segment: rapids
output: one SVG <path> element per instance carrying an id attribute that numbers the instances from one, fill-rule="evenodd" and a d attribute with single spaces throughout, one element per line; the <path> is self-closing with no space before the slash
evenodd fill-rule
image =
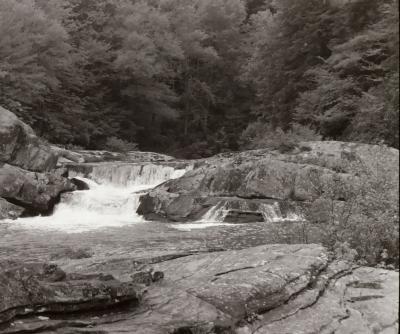
<path id="1" fill-rule="evenodd" d="M 176 169 L 172 167 L 152 164 L 144 165 L 122 164 L 101 164 L 95 166 L 88 177 L 84 177 L 79 173 L 71 171 L 69 175 L 87 183 L 91 189 L 62 194 L 60 203 L 55 208 L 54 213 L 50 216 L 41 216 L 26 218 L 20 218 L 12 222 L 12 226 L 17 227 L 63 231 L 69 233 L 83 232 L 108 227 L 118 227 L 130 224 L 141 223 L 145 220 L 136 213 L 139 203 L 140 196 L 146 191 L 170 179 L 178 178 L 185 173 L 186 169 Z"/>
<path id="2" fill-rule="evenodd" d="M 193 167 L 190 166 L 180 170 L 170 166 L 160 165 L 150 163 L 146 165 L 123 163 L 100 163 L 92 166 L 90 173 L 86 174 L 73 169 L 69 171 L 70 177 L 79 179 L 88 184 L 90 189 L 62 194 L 60 203 L 55 208 L 52 216 L 40 216 L 4 221 L 14 228 L 51 230 L 69 233 L 79 233 L 112 227 L 120 227 L 128 225 L 144 223 L 145 219 L 136 213 L 139 205 L 139 198 L 147 191 L 168 180 L 179 178 Z M 230 210 L 253 211 L 246 202 L 234 204 L 228 201 L 221 201 L 208 210 L 200 220 L 181 224 L 171 224 L 173 228 L 185 231 L 219 226 L 232 225 L 224 221 Z M 260 204 L 257 209 L 262 215 L 264 222 L 271 223 L 286 221 L 298 221 L 302 218 L 294 214 L 282 214 L 278 202 L 269 204 Z"/>

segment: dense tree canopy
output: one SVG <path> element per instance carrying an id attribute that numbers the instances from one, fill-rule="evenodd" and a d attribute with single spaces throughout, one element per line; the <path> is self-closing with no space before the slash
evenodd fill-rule
<path id="1" fill-rule="evenodd" d="M 387 144 L 398 148 L 398 57 L 398 0 L 359 0 L 347 1 L 297 0 L 1 0 L 0 8 L 0 104 L 16 113 L 35 128 L 38 134 L 50 141 L 64 145 L 76 145 L 88 148 L 106 148 L 110 141 L 126 144 L 138 142 L 139 148 L 166 152 L 188 157 L 198 157 L 245 147 L 250 134 L 259 140 L 253 147 L 267 145 L 278 132 L 307 134 L 307 139 L 315 133 L 316 138 L 347 140 Z"/>

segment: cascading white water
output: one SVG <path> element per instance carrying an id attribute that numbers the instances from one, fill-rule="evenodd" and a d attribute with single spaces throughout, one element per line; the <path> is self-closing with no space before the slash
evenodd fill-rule
<path id="1" fill-rule="evenodd" d="M 185 169 L 174 169 L 174 167 L 151 164 L 143 165 L 121 164 L 99 164 L 93 166 L 89 178 L 94 181 L 103 184 L 112 185 L 116 187 L 132 188 L 139 187 L 143 187 L 146 189 L 152 188 L 167 180 L 181 177 L 187 170 Z M 70 177 L 78 176 L 83 177 L 83 175 L 78 172 L 70 171 Z"/>
<path id="2" fill-rule="evenodd" d="M 236 210 L 244 212 L 254 212 L 254 208 L 251 208 L 248 203 L 244 201 L 238 202 L 220 201 L 218 204 L 210 208 L 204 215 L 200 220 L 200 222 L 210 223 L 215 222 L 219 223 L 224 222 L 230 210 Z M 260 203 L 257 208 L 256 212 L 260 212 L 263 217 L 265 222 L 299 221 L 303 219 L 303 218 L 293 212 L 283 216 L 278 201 L 272 204 Z"/>
<path id="3" fill-rule="evenodd" d="M 229 209 L 227 203 L 221 201 L 216 205 L 210 208 L 203 216 L 200 220 L 200 222 L 204 223 L 223 222 L 229 211 Z"/>
<path id="4" fill-rule="evenodd" d="M 139 205 L 139 199 L 143 192 L 156 186 L 170 179 L 178 178 L 185 173 L 186 169 L 176 169 L 172 167 L 152 164 L 142 166 L 129 164 L 118 165 L 110 164 L 99 164 L 94 167 L 88 178 L 84 178 L 78 173 L 71 171 L 69 176 L 80 179 L 89 185 L 90 190 L 77 191 L 63 195 L 61 201 L 56 207 L 52 216 L 46 217 L 21 218 L 12 222 L 12 226 L 22 226 L 27 228 L 60 230 L 66 232 L 80 232 L 107 227 L 116 227 L 145 221 L 136 212 Z"/>

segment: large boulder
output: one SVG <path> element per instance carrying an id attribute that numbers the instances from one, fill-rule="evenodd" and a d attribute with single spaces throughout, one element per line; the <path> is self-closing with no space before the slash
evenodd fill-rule
<path id="1" fill-rule="evenodd" d="M 209 198 L 242 199 L 250 203 L 255 200 L 267 203 L 272 200 L 278 203 L 304 203 L 311 202 L 320 196 L 326 190 L 326 186 L 334 183 L 347 184 L 358 182 L 359 167 L 375 173 L 378 165 L 384 165 L 384 171 L 378 169 L 382 176 L 389 180 L 388 192 L 398 197 L 398 171 L 399 155 L 398 150 L 380 146 L 338 142 L 310 142 L 300 144 L 299 148 L 291 152 L 283 154 L 275 151 L 263 150 L 250 151 L 233 154 L 224 154 L 199 161 L 194 163 L 194 169 L 178 179 L 168 181 L 143 196 L 138 211 L 149 219 L 161 219 L 183 221 L 197 217 L 205 209 L 204 201 L 209 202 Z M 339 201 L 346 201 L 347 194 L 344 188 L 335 194 L 335 199 Z"/>
<path id="2" fill-rule="evenodd" d="M 40 173 L 32 172 L 7 164 L 0 164 L 0 196 L 8 202 L 25 209 L 25 213 L 30 215 L 41 214 L 49 214 L 57 203 L 62 193 L 75 190 L 75 186 L 67 179 L 54 173 Z"/>
<path id="3" fill-rule="evenodd" d="M 41 142 L 41 140 L 36 136 L 31 128 L 20 120 L 12 113 L 4 108 L 0 107 L 0 162 L 11 164 L 28 170 L 41 172 L 51 170 L 56 166 L 58 157 L 56 153 L 47 145 Z"/>

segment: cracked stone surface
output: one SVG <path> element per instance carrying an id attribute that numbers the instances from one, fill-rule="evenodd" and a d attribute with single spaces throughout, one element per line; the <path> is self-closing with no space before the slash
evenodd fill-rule
<path id="1" fill-rule="evenodd" d="M 253 325 L 242 328 L 238 333 L 267 334 L 310 334 L 314 333 L 357 334 L 398 333 L 398 325 L 399 281 L 397 272 L 380 269 L 363 267 L 352 270 L 351 272 L 331 268 L 318 279 L 318 284 L 327 285 L 318 297 L 312 291 L 307 291 L 301 294 L 289 303 L 266 314 Z M 335 271 L 343 275 L 334 274 Z"/>
<path id="2" fill-rule="evenodd" d="M 355 334 L 398 333 L 398 272 L 369 268 L 354 268 L 347 262 L 331 258 L 326 249 L 318 245 L 264 245 L 247 249 L 164 256 L 142 262 L 132 259 L 103 261 L 101 265 L 85 266 L 85 259 L 80 265 L 65 267 L 65 271 L 53 265 L 37 264 L 13 265 L 3 263 L 4 274 L 0 275 L 0 291 L 3 297 L 0 310 L 3 324 L 0 330 L 1 334 L 34 333 L 102 333 L 173 334 L 181 333 L 270 334 L 305 334 L 318 333 Z M 124 296 L 130 296 L 137 302 L 119 307 L 107 296 L 82 292 L 99 291 L 99 286 L 105 287 L 110 286 L 125 292 Z M 135 272 L 165 274 L 141 290 L 132 281 L 136 276 Z M 91 300 L 92 307 L 83 312 L 85 301 Z M 47 305 L 47 312 L 42 311 L 43 305 Z M 62 299 L 59 294 L 60 290 L 65 295 Z M 75 307 L 82 312 L 73 313 Z M 100 308 L 96 300 L 104 305 Z M 18 310 L 10 313 L 9 309 Z"/>

